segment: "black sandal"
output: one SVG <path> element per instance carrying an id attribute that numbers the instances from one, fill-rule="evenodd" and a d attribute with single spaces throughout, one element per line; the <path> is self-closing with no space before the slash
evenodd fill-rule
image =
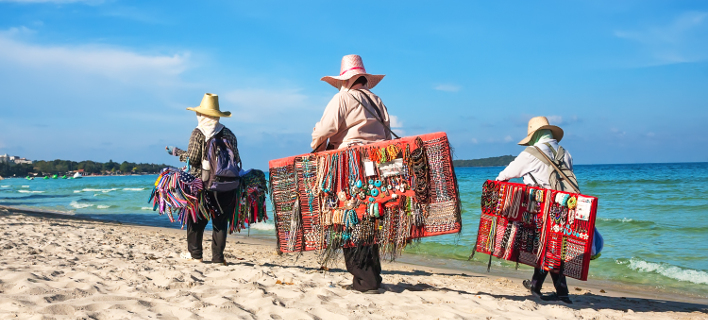
<path id="1" fill-rule="evenodd" d="M 544 301 L 559 301 L 563 302 L 567 304 L 572 304 L 572 302 L 569 298 L 569 296 L 558 296 L 557 293 L 553 293 L 549 294 L 541 296 L 541 299 Z"/>
<path id="2" fill-rule="evenodd" d="M 542 298 L 542 295 L 540 291 L 537 291 L 533 289 L 532 282 L 531 280 L 523 280 L 523 286 L 530 291 L 533 296 L 540 298 Z"/>

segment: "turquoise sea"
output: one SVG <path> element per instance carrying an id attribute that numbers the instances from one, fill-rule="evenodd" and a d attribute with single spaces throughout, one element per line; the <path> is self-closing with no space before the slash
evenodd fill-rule
<path id="1" fill-rule="evenodd" d="M 708 298 L 708 163 L 670 164 L 576 165 L 575 170 L 583 193 L 599 197 L 597 225 L 605 240 L 605 247 L 600 258 L 590 264 L 590 278 L 615 281 Z M 156 176 L 141 176 L 86 177 L 74 180 L 43 180 L 7 179 L 0 182 L 0 205 L 45 209 L 81 216 L 156 226 L 179 228 L 177 224 L 171 224 L 167 217 L 158 215 L 147 202 Z M 488 256 L 477 254 L 472 262 L 466 262 L 475 240 L 480 213 L 479 205 L 481 185 L 487 179 L 494 179 L 502 167 L 488 168 L 456 168 L 463 206 L 463 232 L 459 235 L 449 235 L 424 239 L 419 245 L 411 247 L 407 252 L 428 257 L 459 260 L 458 262 L 486 266 Z M 270 223 L 256 224 L 249 232 L 254 235 L 275 237 L 271 219 Z M 493 268 L 513 268 L 513 263 L 495 262 Z M 269 217 L 273 219 L 269 201 Z"/>

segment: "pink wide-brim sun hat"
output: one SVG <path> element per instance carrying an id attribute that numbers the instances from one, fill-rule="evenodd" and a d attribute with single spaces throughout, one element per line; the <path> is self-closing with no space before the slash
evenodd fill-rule
<path id="1" fill-rule="evenodd" d="M 366 73 L 366 72 L 361 56 L 352 54 L 344 56 L 341 63 L 340 74 L 339 76 L 326 76 L 321 78 L 321 80 L 326 82 L 338 89 L 340 89 L 343 84 L 354 76 L 364 76 L 367 80 L 367 86 L 369 89 L 373 88 L 383 79 L 385 75 L 374 75 Z"/>

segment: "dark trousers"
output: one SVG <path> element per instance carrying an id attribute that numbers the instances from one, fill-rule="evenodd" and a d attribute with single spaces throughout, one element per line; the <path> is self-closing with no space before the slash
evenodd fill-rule
<path id="1" fill-rule="evenodd" d="M 381 268 L 378 245 L 368 245 L 343 249 L 347 271 L 353 275 L 353 279 L 352 288 L 359 291 L 365 291 L 378 289 L 382 283 Z"/>
<path id="2" fill-rule="evenodd" d="M 208 194 L 214 200 L 218 199 L 221 207 L 225 213 L 218 212 L 211 220 L 213 229 L 212 236 L 212 262 L 217 263 L 221 263 L 225 261 L 223 252 L 224 253 L 228 231 L 228 222 L 232 217 L 236 201 L 234 192 L 225 192 L 223 193 L 217 193 L 216 197 Z M 207 219 L 199 219 L 196 223 L 189 219 L 187 220 L 187 235 L 188 249 L 193 259 L 202 259 L 203 251 L 202 243 L 204 231 L 208 223 Z"/>
<path id="3" fill-rule="evenodd" d="M 563 265 L 562 262 L 558 273 L 554 272 L 548 272 L 542 269 L 538 268 L 534 268 L 534 273 L 532 279 L 532 290 L 539 292 L 541 289 L 547 275 L 550 273 L 557 295 L 561 297 L 570 295 L 567 287 L 566 278 L 563 272 Z"/>

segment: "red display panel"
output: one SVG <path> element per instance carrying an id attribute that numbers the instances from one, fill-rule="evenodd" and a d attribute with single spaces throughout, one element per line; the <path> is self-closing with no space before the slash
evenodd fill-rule
<path id="1" fill-rule="evenodd" d="M 563 271 L 566 276 L 585 281 L 587 279 L 594 233 L 595 220 L 598 202 L 598 198 L 579 194 L 527 186 L 523 184 L 488 180 L 484 183 L 481 200 L 482 211 L 475 250 L 499 258 L 541 268 L 548 271 L 558 271 L 562 260 L 564 266 Z"/>
<path id="2" fill-rule="evenodd" d="M 295 252 L 376 243 L 389 253 L 400 251 L 412 239 L 460 232 L 461 226 L 460 203 L 448 139 L 446 133 L 432 133 L 340 149 L 289 157 L 270 161 L 270 178 L 278 244 L 282 252 Z"/>

